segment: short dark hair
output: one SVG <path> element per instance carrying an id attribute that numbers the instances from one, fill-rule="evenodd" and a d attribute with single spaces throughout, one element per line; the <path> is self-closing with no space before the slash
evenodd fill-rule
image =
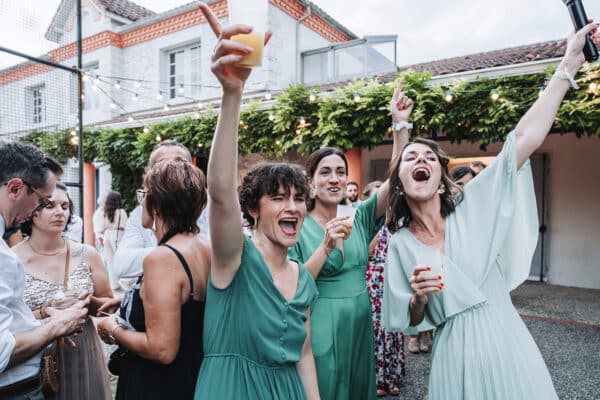
<path id="1" fill-rule="evenodd" d="M 111 223 L 114 222 L 115 214 L 118 210 L 122 208 L 122 198 L 120 193 L 112 191 L 108 193 L 105 200 L 104 211 L 105 215 Z"/>
<path id="2" fill-rule="evenodd" d="M 346 186 L 348 186 L 352 185 L 356 187 L 358 190 L 359 188 L 359 187 L 358 183 L 354 181 L 349 181 L 351 182 L 348 182 Z"/>
<path id="3" fill-rule="evenodd" d="M 293 186 L 296 189 L 297 193 L 306 197 L 308 193 L 308 183 L 301 167 L 292 164 L 278 163 L 263 163 L 252 169 L 244 178 L 238 190 L 241 209 L 244 217 L 251 226 L 255 225 L 255 220 L 250 213 L 252 211 L 258 211 L 260 199 L 266 195 L 275 196 L 281 188 L 289 195 Z"/>
<path id="4" fill-rule="evenodd" d="M 474 176 L 475 178 L 476 174 L 470 167 L 466 166 L 458 166 L 454 168 L 453 168 L 450 173 L 452 181 L 455 182 L 460 179 L 469 174 L 471 174 L 473 178 Z"/>
<path id="5" fill-rule="evenodd" d="M 198 233 L 197 221 L 207 202 L 206 183 L 205 177 L 202 171 L 191 163 L 184 160 L 170 160 L 157 163 L 149 170 L 144 179 L 144 186 L 147 191 L 145 201 L 145 208 L 151 214 L 157 213 L 164 222 L 169 232 L 173 234 L 180 233 Z"/>
<path id="6" fill-rule="evenodd" d="M 409 226 L 413 219 L 413 217 L 405 197 L 400 179 L 398 173 L 404 152 L 409 145 L 417 143 L 428 146 L 436 155 L 441 165 L 441 182 L 445 187 L 444 193 L 440 194 L 441 206 L 440 214 L 444 217 L 450 215 L 455 209 L 456 205 L 462 201 L 462 192 L 458 186 L 452 182 L 449 173 L 448 167 L 450 159 L 435 141 L 418 137 L 405 145 L 400 154 L 394 161 L 390 169 L 389 178 L 389 182 L 390 188 L 387 201 L 388 207 L 388 217 L 387 226 L 391 233 L 398 231 L 401 227 L 405 227 Z M 460 194 L 454 198 L 452 194 L 452 188 L 458 188 Z"/>
<path id="7" fill-rule="evenodd" d="M 325 147 L 320 149 L 313 152 L 307 161 L 306 166 L 306 176 L 312 179 L 316 171 L 318 165 L 322 159 L 331 155 L 336 155 L 340 157 L 344 162 L 346 169 L 346 173 L 348 173 L 348 163 L 345 155 L 343 151 L 337 148 L 331 147 Z M 309 211 L 313 209 L 315 205 L 315 199 L 307 198 L 307 208 Z"/>
<path id="8" fill-rule="evenodd" d="M 177 147 L 183 150 L 185 154 L 186 161 L 191 162 L 192 160 L 191 154 L 188 148 L 176 140 L 167 139 L 169 140 L 164 140 L 155 146 L 152 151 L 149 157 L 149 168 L 153 167 L 155 163 L 152 161 L 153 155 L 160 149 L 167 147 Z"/>
<path id="9" fill-rule="evenodd" d="M 62 167 L 59 162 L 43 153 L 43 152 L 33 145 L 19 142 L 0 142 L 0 184 L 5 183 L 13 178 L 19 178 L 29 183 L 34 188 L 40 188 L 46 185 L 49 177 L 49 173 L 53 173 L 58 178 L 62 175 L 63 171 Z"/>
<path id="10" fill-rule="evenodd" d="M 69 204 L 69 216 L 64 231 L 68 231 L 68 226 L 72 223 L 73 219 L 74 211 L 74 204 L 69 194 L 67 186 L 60 182 L 56 182 L 56 189 L 64 191 L 67 195 L 68 200 Z M 21 233 L 25 236 L 31 236 L 33 223 L 33 218 L 30 218 L 21 224 L 20 227 Z"/>

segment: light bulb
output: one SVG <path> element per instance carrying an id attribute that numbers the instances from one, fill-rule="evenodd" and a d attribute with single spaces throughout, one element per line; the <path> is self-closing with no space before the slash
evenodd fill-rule
<path id="1" fill-rule="evenodd" d="M 589 84 L 589 90 L 592 92 L 596 91 L 598 87 L 598 85 L 594 82 L 593 82 Z"/>
<path id="2" fill-rule="evenodd" d="M 149 128 L 148 127 L 144 127 L 143 130 L 143 131 L 145 134 L 149 133 Z"/>
<path id="3" fill-rule="evenodd" d="M 272 99 L 272 95 L 269 89 L 267 89 L 264 97 L 265 97 L 266 100 L 270 100 Z"/>
<path id="4" fill-rule="evenodd" d="M 128 122 L 130 122 L 130 123 L 134 121 L 134 118 L 130 116 L 129 118 L 128 116 Z"/>
<path id="5" fill-rule="evenodd" d="M 268 121 L 274 121 L 275 117 L 273 113 L 269 113 L 268 119 L 270 120 Z"/>
<path id="6" fill-rule="evenodd" d="M 183 85 L 179 85 L 181 86 L 178 88 L 178 93 L 180 94 L 184 94 L 184 89 Z"/>
<path id="7" fill-rule="evenodd" d="M 163 99 L 163 94 L 161 90 L 157 96 L 157 100 L 162 101 Z"/>
<path id="8" fill-rule="evenodd" d="M 135 88 L 139 89 L 141 87 L 141 83 L 140 81 L 136 81 L 134 84 Z"/>
<path id="9" fill-rule="evenodd" d="M 121 88 L 120 82 L 118 79 L 114 84 L 115 89 L 117 89 L 117 90 Z"/>
<path id="10" fill-rule="evenodd" d="M 116 107 L 116 104 L 113 102 L 110 103 L 110 108 L 112 109 L 116 109 L 117 105 Z"/>

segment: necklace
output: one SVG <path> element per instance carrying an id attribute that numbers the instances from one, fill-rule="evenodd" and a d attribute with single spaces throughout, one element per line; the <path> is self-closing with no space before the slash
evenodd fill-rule
<path id="1" fill-rule="evenodd" d="M 36 254 L 44 256 L 53 256 L 57 255 L 61 252 L 64 247 L 66 243 L 66 241 L 63 237 L 63 246 L 57 251 L 53 253 L 44 253 L 39 251 L 35 249 L 31 243 L 31 240 L 29 239 L 28 238 L 27 242 L 29 246 Z"/>

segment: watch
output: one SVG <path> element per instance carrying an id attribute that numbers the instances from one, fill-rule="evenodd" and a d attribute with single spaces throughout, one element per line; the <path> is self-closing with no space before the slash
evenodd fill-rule
<path id="1" fill-rule="evenodd" d="M 413 128 L 413 124 L 406 121 L 399 121 L 401 122 L 396 122 L 392 123 L 392 130 L 395 131 L 399 131 L 403 129 L 404 128 L 411 129 Z"/>

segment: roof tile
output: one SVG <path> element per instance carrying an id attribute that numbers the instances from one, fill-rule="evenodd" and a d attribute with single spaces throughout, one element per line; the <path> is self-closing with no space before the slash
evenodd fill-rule
<path id="1" fill-rule="evenodd" d="M 146 17 L 156 15 L 156 13 L 139 5 L 128 0 L 98 0 L 99 3 L 103 5 L 106 9 L 108 11 L 133 21 Z"/>

